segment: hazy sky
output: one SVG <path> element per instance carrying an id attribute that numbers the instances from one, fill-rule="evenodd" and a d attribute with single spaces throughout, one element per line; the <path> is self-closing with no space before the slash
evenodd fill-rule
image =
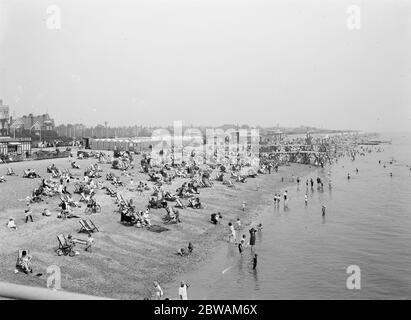
<path id="1" fill-rule="evenodd" d="M 373 130 L 411 130 L 411 0 L 332 1 L 250 0 L 0 0 L 0 96 L 16 116 L 31 113 L 49 113 L 58 123 L 81 122 L 89 125 L 108 121 L 109 125 L 170 125 L 175 120 L 182 120 L 184 124 L 216 125 L 226 123 L 293 126 L 306 125 L 330 128 Z M 47 29 L 48 5 L 57 5 L 61 10 L 61 30 Z M 348 5 L 358 5 L 361 10 L 360 30 L 347 28 Z"/>

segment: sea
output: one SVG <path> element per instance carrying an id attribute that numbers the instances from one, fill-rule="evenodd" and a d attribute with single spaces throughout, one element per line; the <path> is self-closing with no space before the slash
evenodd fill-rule
<path id="1" fill-rule="evenodd" d="M 382 148 L 382 152 L 371 152 L 352 161 L 349 157 L 341 158 L 333 165 L 318 169 L 302 179 L 300 183 L 287 188 L 289 198 L 288 209 L 284 209 L 282 202 L 278 208 L 268 204 L 258 218 L 263 225 L 262 231 L 257 233 L 255 251 L 248 246 L 241 257 L 236 246 L 228 243 L 212 255 L 210 260 L 198 269 L 183 276 L 189 285 L 189 299 L 352 299 L 411 299 L 411 133 L 397 134 L 382 134 L 379 138 L 383 140 L 392 140 L 392 144 L 383 144 L 372 149 Z M 314 182 L 318 176 L 324 181 L 323 190 L 318 190 L 316 181 L 313 190 L 306 188 L 305 180 L 313 178 Z M 254 253 L 258 253 L 257 267 L 252 269 L 252 258 Z M 326 215 L 322 216 L 322 205 L 326 205 Z M 307 207 L 304 201 L 306 191 L 308 196 Z M 246 234 L 249 239 L 248 228 L 240 232 Z"/>

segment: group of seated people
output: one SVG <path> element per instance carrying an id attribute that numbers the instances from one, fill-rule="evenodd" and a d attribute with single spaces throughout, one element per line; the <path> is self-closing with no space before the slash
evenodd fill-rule
<path id="1" fill-rule="evenodd" d="M 181 223 L 180 214 L 178 210 L 168 206 L 165 207 L 166 211 L 166 214 L 164 218 L 163 219 L 165 223 Z"/>
<path id="2" fill-rule="evenodd" d="M 91 179 L 86 176 L 85 176 L 83 182 L 78 182 L 74 185 L 75 189 L 74 193 L 82 194 L 80 193 L 89 194 L 95 194 L 95 190 L 96 188 L 98 189 L 102 188 L 102 186 L 101 182 L 99 182 L 96 184 L 93 179 Z"/>
<path id="3" fill-rule="evenodd" d="M 148 207 L 146 210 L 142 211 L 138 211 L 138 212 L 136 215 L 136 219 L 137 221 L 136 226 L 139 227 L 151 227 L 151 224 L 150 211 Z"/>
<path id="4" fill-rule="evenodd" d="M 187 197 L 192 195 L 193 194 L 199 194 L 198 190 L 198 186 L 193 182 L 189 181 L 191 182 L 184 182 L 182 186 L 176 190 L 178 196 L 181 197 Z"/>
<path id="5" fill-rule="evenodd" d="M 84 176 L 86 176 L 90 178 L 98 178 L 102 176 L 98 173 L 102 171 L 98 164 L 93 164 L 95 165 L 89 165 L 91 166 L 87 167 L 85 173 L 84 171 Z"/>
<path id="6" fill-rule="evenodd" d="M 76 245 L 76 244 L 71 234 L 68 234 L 67 238 L 64 245 L 64 249 L 65 253 L 72 257 L 73 256 L 79 253 L 75 251 L 74 248 Z"/>
<path id="7" fill-rule="evenodd" d="M 187 249 L 183 248 L 180 248 L 177 252 L 178 255 L 183 256 L 187 256 L 193 252 L 194 247 L 191 242 L 189 242 L 188 247 Z"/>
<path id="8" fill-rule="evenodd" d="M 202 209 L 203 207 L 199 198 L 200 197 L 194 197 L 188 200 L 188 205 L 186 206 L 196 209 Z"/>
<path id="9" fill-rule="evenodd" d="M 47 167 L 47 172 L 52 174 L 53 179 L 54 178 L 57 178 L 61 176 L 62 174 L 61 170 L 56 167 L 54 163 L 53 164 Z"/>
<path id="10" fill-rule="evenodd" d="M 144 182 L 140 181 L 139 182 L 136 189 L 140 194 L 144 192 L 142 191 L 146 191 L 150 190 L 150 188 L 147 183 L 142 183 Z"/>
<path id="11" fill-rule="evenodd" d="M 246 177 L 239 174 L 236 174 L 232 172 L 231 174 L 234 179 L 236 179 L 237 182 L 240 182 L 245 183 L 246 181 Z"/>
<path id="12" fill-rule="evenodd" d="M 138 227 L 151 227 L 150 208 L 148 207 L 143 211 L 141 210 L 137 211 L 133 203 L 132 199 L 128 200 L 130 201 L 123 201 L 119 204 L 120 208 L 121 218 L 121 222 L 126 222 L 130 224 L 135 225 Z"/>
<path id="13" fill-rule="evenodd" d="M 120 177 L 114 176 L 112 180 L 112 185 L 116 186 L 114 187 L 123 186 L 123 184 L 121 180 L 120 181 Z"/>
<path id="14" fill-rule="evenodd" d="M 71 161 L 71 167 L 74 169 L 80 169 L 80 166 L 77 164 L 76 163 L 74 160 L 72 163 Z"/>
<path id="15" fill-rule="evenodd" d="M 64 201 L 71 207 L 81 207 L 79 203 L 79 202 L 74 201 L 74 200 L 71 196 L 71 194 L 67 193 L 66 194 L 62 194 L 60 199 L 63 201 Z"/>
<path id="16" fill-rule="evenodd" d="M 167 205 L 167 201 L 163 198 L 157 200 L 153 197 L 150 198 L 148 206 L 151 208 L 165 208 Z"/>
<path id="17" fill-rule="evenodd" d="M 159 173 L 155 171 L 152 171 L 148 173 L 149 176 L 151 181 L 152 181 L 156 183 L 162 183 L 163 181 L 163 176 Z"/>
<path id="18" fill-rule="evenodd" d="M 40 177 L 35 171 L 34 169 L 28 169 L 24 170 L 24 172 L 23 177 L 28 178 L 35 178 Z"/>
<path id="19" fill-rule="evenodd" d="M 38 202 L 42 200 L 40 196 L 49 196 L 49 197 L 53 196 L 58 193 L 58 188 L 57 183 L 54 182 L 49 180 L 43 179 L 42 180 L 38 188 L 34 189 L 33 188 L 32 197 L 32 201 L 34 202 Z"/>
<path id="20" fill-rule="evenodd" d="M 211 216 L 211 222 L 214 224 L 219 224 L 221 219 L 223 218 L 220 212 L 216 213 L 212 213 Z"/>

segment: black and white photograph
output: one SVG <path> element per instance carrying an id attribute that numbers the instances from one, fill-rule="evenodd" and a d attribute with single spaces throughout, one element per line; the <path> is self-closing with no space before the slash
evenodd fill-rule
<path id="1" fill-rule="evenodd" d="M 183 318 L 217 314 L 258 316 L 258 300 L 410 300 L 411 288 L 411 0 L 0 0 L 0 300 L 140 300 L 151 300 L 149 314 L 162 320 L 173 314 Z M 195 310 L 183 307 L 189 303 L 181 300 L 199 301 Z M 181 307 L 170 308 L 166 300 L 180 301 Z"/>

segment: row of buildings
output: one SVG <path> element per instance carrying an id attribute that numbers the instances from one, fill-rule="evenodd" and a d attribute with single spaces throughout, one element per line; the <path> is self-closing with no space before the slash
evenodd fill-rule
<path id="1" fill-rule="evenodd" d="M 4 160 L 12 155 L 17 156 L 23 155 L 30 156 L 32 143 L 34 141 L 41 143 L 41 141 L 56 138 L 57 134 L 54 129 L 55 125 L 54 120 L 48 114 L 36 115 L 30 114 L 17 118 L 13 118 L 10 114 L 10 107 L 4 104 L 0 98 L 0 157 Z"/>
<path id="2" fill-rule="evenodd" d="M 57 136 L 55 130 L 55 125 L 54 120 L 48 114 L 36 115 L 30 114 L 17 118 L 13 118 L 10 114 L 10 110 L 9 106 L 4 104 L 0 98 L 0 136 L 4 137 L 8 136 L 19 137 L 31 137 L 32 135 L 41 136 L 45 139 L 49 137 Z"/>

